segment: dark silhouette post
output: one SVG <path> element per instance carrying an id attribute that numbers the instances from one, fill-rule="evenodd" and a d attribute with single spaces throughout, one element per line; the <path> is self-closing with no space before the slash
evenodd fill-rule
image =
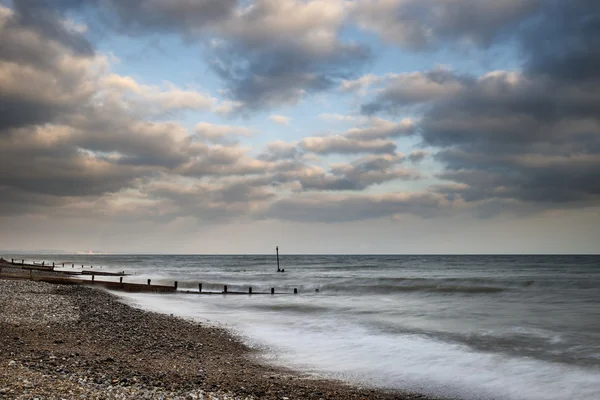
<path id="1" fill-rule="evenodd" d="M 151 279 L 148 279 L 147 282 L 148 285 L 151 285 Z"/>
<path id="2" fill-rule="evenodd" d="M 202 283 L 200 283 L 198 284 L 199 292 L 200 294 L 202 291 Z"/>
<path id="3" fill-rule="evenodd" d="M 280 270 L 279 257 L 278 250 L 278 246 L 276 246 L 276 250 L 277 262 L 277 272 L 278 272 L 282 271 Z"/>

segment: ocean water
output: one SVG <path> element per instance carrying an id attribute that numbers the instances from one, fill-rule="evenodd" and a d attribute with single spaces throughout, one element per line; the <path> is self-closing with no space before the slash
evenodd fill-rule
<path id="1" fill-rule="evenodd" d="M 92 265 L 96 268 L 134 273 L 124 281 L 171 284 L 178 280 L 180 294 L 120 294 L 127 302 L 142 308 L 223 324 L 241 336 L 252 346 L 262 349 L 264 361 L 309 373 L 346 380 L 365 386 L 405 389 L 449 398 L 474 399 L 562 399 L 600 399 L 600 256 L 432 256 L 280 255 L 280 262 L 286 273 L 277 273 L 275 256 L 247 256 L 21 255 L 13 257 L 50 262 Z M 277 292 L 291 293 L 297 287 L 299 295 L 210 295 L 185 294 L 186 290 L 197 291 L 199 281 L 203 283 L 203 290 L 221 291 L 226 283 L 229 291 L 268 291 L 273 286 Z"/>

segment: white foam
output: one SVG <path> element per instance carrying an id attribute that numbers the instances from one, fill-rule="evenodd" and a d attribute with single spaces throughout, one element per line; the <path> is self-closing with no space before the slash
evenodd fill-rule
<path id="1" fill-rule="evenodd" d="M 267 345 L 270 350 L 265 357 L 271 362 L 292 367 L 302 371 L 320 373 L 333 377 L 379 387 L 404 389 L 436 395 L 469 399 L 481 398 L 509 400 L 560 400 L 567 399 L 596 400 L 600 398 L 600 368 L 586 368 L 557 363 L 553 363 L 522 357 L 477 352 L 464 345 L 452 344 L 417 335 L 391 335 L 363 326 L 356 320 L 349 320 L 335 314 L 305 315 L 280 313 L 274 318 L 272 313 L 250 309 L 245 306 L 251 302 L 272 304 L 282 298 L 249 297 L 203 297 L 179 295 L 162 295 L 118 294 L 146 309 L 202 320 L 207 319 L 231 325 L 257 345 Z"/>

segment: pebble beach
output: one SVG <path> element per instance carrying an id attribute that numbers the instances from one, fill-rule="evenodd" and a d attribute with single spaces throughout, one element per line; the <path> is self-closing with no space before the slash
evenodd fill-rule
<path id="1" fill-rule="evenodd" d="M 99 289 L 20 280 L 0 280 L 0 399 L 260 399 L 427 399 L 421 395 L 356 387 L 342 382 L 325 380 L 266 365 L 257 359 L 255 350 L 249 348 L 241 340 L 222 328 L 137 309 L 123 303 L 114 295 Z"/>

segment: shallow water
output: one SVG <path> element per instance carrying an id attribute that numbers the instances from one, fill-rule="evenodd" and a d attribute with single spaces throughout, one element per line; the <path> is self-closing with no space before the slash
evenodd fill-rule
<path id="1" fill-rule="evenodd" d="M 125 281 L 172 284 L 177 279 L 180 290 L 196 290 L 200 280 L 204 290 L 221 290 L 226 283 L 229 290 L 247 291 L 250 285 L 255 292 L 271 289 L 290 293 L 298 287 L 299 295 L 273 296 L 222 296 L 127 294 L 122 296 L 140 307 L 183 316 L 225 323 L 245 337 L 252 346 L 266 347 L 265 357 L 270 362 L 373 386 L 408 389 L 449 397 L 500 399 L 600 399 L 600 256 L 281 256 L 281 265 L 287 272 L 276 273 L 275 256 L 158 256 L 104 255 L 41 256 L 27 255 L 29 259 L 102 266 L 104 270 L 122 270 L 135 273 Z"/>

